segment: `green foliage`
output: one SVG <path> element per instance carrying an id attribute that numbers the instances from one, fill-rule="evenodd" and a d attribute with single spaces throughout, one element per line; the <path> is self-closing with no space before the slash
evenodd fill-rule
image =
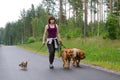
<path id="1" fill-rule="evenodd" d="M 5 43 L 3 42 L 4 40 L 4 30 L 5 32 L 4 28 L 0 28 L 0 44 L 1 44 Z"/>
<path id="2" fill-rule="evenodd" d="M 81 32 L 79 28 L 76 28 L 72 30 L 71 29 L 68 31 L 69 32 L 65 34 L 65 36 L 67 39 L 76 38 L 81 36 Z"/>
<path id="3" fill-rule="evenodd" d="M 120 16 L 116 17 L 118 18 L 118 22 L 117 31 L 117 38 L 120 39 Z"/>
<path id="4" fill-rule="evenodd" d="M 82 28 L 76 25 L 76 23 L 75 23 L 73 18 L 71 18 L 68 20 L 68 24 L 62 25 L 60 27 L 60 33 L 62 37 L 66 37 L 68 39 L 80 37 L 82 36 Z"/>
<path id="5" fill-rule="evenodd" d="M 111 15 L 109 16 L 108 16 L 106 24 L 107 25 L 108 37 L 111 39 L 116 39 L 117 37 L 117 31 L 118 21 L 116 17 Z"/>
<path id="6" fill-rule="evenodd" d="M 21 13 L 21 17 L 18 21 L 14 22 L 8 22 L 6 25 L 4 32 L 5 32 L 4 39 L 5 44 L 11 45 L 16 44 L 27 43 L 28 40 L 27 39 L 32 36 L 33 36 L 38 40 L 40 40 L 43 34 L 44 28 L 46 24 L 47 20 L 45 9 L 40 5 L 36 8 L 34 8 L 34 5 L 31 5 L 31 8 L 26 11 L 24 9 Z"/>
<path id="7" fill-rule="evenodd" d="M 43 8 L 42 8 L 40 5 L 37 9 L 38 12 L 37 13 L 42 15 L 39 15 L 39 17 L 33 18 L 31 23 L 32 25 L 33 36 L 38 40 L 42 37 L 44 30 L 44 28 L 47 23 L 45 22 L 47 22 L 47 18 L 46 15 L 47 15 Z"/>
<path id="8" fill-rule="evenodd" d="M 33 43 L 37 40 L 33 37 L 29 37 L 27 41 L 27 43 Z"/>

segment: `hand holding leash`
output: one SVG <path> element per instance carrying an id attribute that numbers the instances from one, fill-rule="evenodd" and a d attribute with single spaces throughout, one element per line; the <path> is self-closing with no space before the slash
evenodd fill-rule
<path id="1" fill-rule="evenodd" d="M 60 41 L 60 45 L 64 47 L 65 48 L 67 48 L 63 45 L 62 41 Z"/>
<path id="2" fill-rule="evenodd" d="M 44 42 L 43 40 L 42 45 L 45 45 L 45 41 Z"/>

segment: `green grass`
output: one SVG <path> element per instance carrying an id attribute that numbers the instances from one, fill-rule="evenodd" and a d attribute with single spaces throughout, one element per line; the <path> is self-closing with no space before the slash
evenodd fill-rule
<path id="1" fill-rule="evenodd" d="M 84 50 L 86 54 L 86 58 L 83 60 L 81 61 L 89 64 L 91 64 L 103 67 L 117 71 L 120 71 L 120 41 L 118 40 L 110 41 L 112 40 L 105 40 L 98 38 L 86 38 L 88 39 L 74 38 L 76 39 L 72 39 L 66 40 L 68 39 L 63 39 L 63 43 L 65 47 L 70 48 L 78 48 Z M 21 46 L 30 50 L 36 51 L 39 50 L 40 46 L 41 48 L 41 43 L 40 45 L 41 42 L 36 42 L 31 44 L 21 45 Z M 45 46 L 38 52 L 40 52 L 45 55 L 47 55 L 48 54 L 46 46 Z M 58 55 L 57 52 L 56 54 Z"/>
<path id="2" fill-rule="evenodd" d="M 35 53 L 40 53 L 40 54 L 47 55 L 48 54 L 48 51 L 47 51 L 46 45 L 43 46 L 40 44 L 41 42 L 34 42 L 34 43 L 30 43 L 30 44 L 22 44 L 22 45 L 19 45 L 21 47 L 25 49 L 35 52 Z M 41 47 L 42 47 L 42 48 Z M 41 48 L 41 49 L 40 49 Z"/>

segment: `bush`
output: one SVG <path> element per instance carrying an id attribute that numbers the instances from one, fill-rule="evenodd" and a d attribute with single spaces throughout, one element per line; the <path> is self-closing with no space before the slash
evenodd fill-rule
<path id="1" fill-rule="evenodd" d="M 108 16 L 106 24 L 107 26 L 108 33 L 108 37 L 111 39 L 116 39 L 117 37 L 117 22 L 118 22 L 116 17 L 115 17 L 111 15 L 109 16 Z"/>
<path id="2" fill-rule="evenodd" d="M 29 37 L 27 41 L 27 43 L 33 43 L 37 40 L 33 37 Z"/>

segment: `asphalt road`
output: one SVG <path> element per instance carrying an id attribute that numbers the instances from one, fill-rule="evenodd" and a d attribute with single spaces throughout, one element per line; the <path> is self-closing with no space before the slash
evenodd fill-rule
<path id="1" fill-rule="evenodd" d="M 0 80 L 120 80 L 120 75 L 96 69 L 82 64 L 80 68 L 76 68 L 71 66 L 70 69 L 71 70 L 67 70 L 63 69 L 62 64 L 62 60 L 56 58 L 54 62 L 54 67 L 56 67 L 52 70 L 49 69 L 48 56 L 45 56 L 37 54 L 35 56 L 35 53 L 22 49 L 16 46 L 4 46 L 0 47 Z M 19 66 L 18 66 L 20 62 L 24 61 L 28 60 L 29 60 L 28 66 L 27 70 L 21 70 Z"/>

